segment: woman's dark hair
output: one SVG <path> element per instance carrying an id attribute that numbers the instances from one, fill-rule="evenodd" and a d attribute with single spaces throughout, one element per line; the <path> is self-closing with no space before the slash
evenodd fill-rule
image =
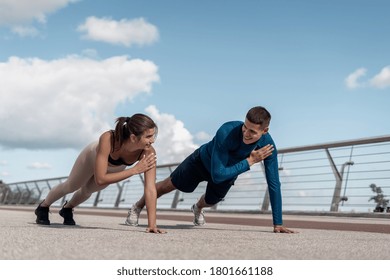
<path id="1" fill-rule="evenodd" d="M 158 128 L 154 121 L 148 116 L 143 114 L 138 113 L 130 117 L 120 117 L 116 119 L 116 125 L 114 133 L 114 137 L 115 139 L 114 143 L 119 143 L 119 147 L 121 147 L 125 140 L 129 138 L 131 134 L 135 135 L 139 140 L 142 135 L 146 130 L 151 129 L 155 129 L 155 137 L 157 134 Z"/>
<path id="2" fill-rule="evenodd" d="M 246 119 L 252 123 L 260 125 L 262 129 L 263 129 L 269 126 L 271 118 L 271 116 L 269 112 L 263 107 L 259 106 L 257 106 L 252 108 L 247 112 Z"/>

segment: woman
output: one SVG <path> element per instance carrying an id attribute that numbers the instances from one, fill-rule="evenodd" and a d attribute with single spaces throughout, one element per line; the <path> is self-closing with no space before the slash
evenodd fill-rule
<path id="1" fill-rule="evenodd" d="M 50 205 L 67 194 L 75 192 L 71 199 L 65 203 L 59 213 L 64 219 L 64 225 L 74 225 L 76 224 L 73 218 L 73 208 L 77 206 L 88 199 L 92 193 L 102 190 L 110 184 L 118 182 L 137 174 L 144 173 L 144 192 L 146 199 L 146 206 L 148 210 L 148 223 L 147 232 L 158 233 L 165 233 L 156 226 L 156 206 L 157 200 L 155 183 L 156 175 L 156 155 L 155 150 L 152 145 L 154 143 L 157 132 L 157 126 L 151 118 L 142 114 L 136 114 L 131 117 L 121 117 L 116 120 L 116 126 L 115 130 L 105 132 L 100 136 L 99 141 L 91 143 L 81 152 L 76 161 L 67 180 L 53 188 L 48 194 L 46 198 L 40 203 L 35 211 L 37 224 L 51 225 L 48 217 Z M 126 169 L 127 166 L 131 166 L 130 168 Z"/>

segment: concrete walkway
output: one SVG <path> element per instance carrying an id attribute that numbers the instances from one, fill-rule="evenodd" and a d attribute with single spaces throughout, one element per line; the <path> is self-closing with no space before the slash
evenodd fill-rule
<path id="1" fill-rule="evenodd" d="M 158 211 L 158 220 L 159 226 L 169 232 L 165 234 L 145 234 L 146 217 L 144 212 L 141 216 L 139 228 L 124 225 L 127 210 L 96 209 L 76 208 L 75 213 L 76 226 L 64 226 L 56 208 L 52 208 L 50 218 L 52 224 L 48 227 L 35 224 L 34 207 L 2 205 L 0 209 L 0 260 L 390 260 L 390 251 L 387 246 L 390 242 L 390 219 L 343 217 L 284 215 L 285 225 L 298 231 L 298 234 L 273 234 L 271 215 L 249 214 L 206 213 L 207 225 L 195 228 L 192 223 L 192 213 L 188 212 Z"/>

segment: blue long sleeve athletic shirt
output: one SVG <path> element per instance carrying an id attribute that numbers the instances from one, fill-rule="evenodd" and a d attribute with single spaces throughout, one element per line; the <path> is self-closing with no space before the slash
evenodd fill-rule
<path id="1" fill-rule="evenodd" d="M 247 159 L 252 151 L 257 147 L 261 148 L 269 144 L 274 145 L 274 150 L 272 154 L 264 160 L 265 174 L 268 187 L 272 211 L 273 221 L 274 225 L 283 225 L 282 214 L 282 208 L 281 187 L 278 170 L 277 150 L 273 140 L 269 133 L 264 134 L 257 142 L 250 144 L 245 144 L 243 141 L 242 127 L 244 123 L 240 121 L 232 121 L 224 124 L 219 128 L 214 138 L 209 142 L 200 147 L 200 154 L 202 162 L 211 175 L 213 182 L 217 184 L 234 178 L 250 169 Z"/>

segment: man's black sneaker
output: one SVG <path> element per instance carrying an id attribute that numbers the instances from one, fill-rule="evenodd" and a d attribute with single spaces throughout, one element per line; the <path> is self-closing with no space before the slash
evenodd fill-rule
<path id="1" fill-rule="evenodd" d="M 41 204 L 39 204 L 35 211 L 35 215 L 37 216 L 36 221 L 37 224 L 48 225 L 50 225 L 50 221 L 48 217 L 49 217 L 49 207 L 42 207 Z"/>
<path id="2" fill-rule="evenodd" d="M 66 208 L 62 207 L 62 208 L 59 212 L 59 213 L 64 219 L 64 220 L 63 224 L 66 225 L 76 225 L 76 224 L 73 218 L 73 208 Z M 67 202 L 63 205 L 65 206 Z"/>

